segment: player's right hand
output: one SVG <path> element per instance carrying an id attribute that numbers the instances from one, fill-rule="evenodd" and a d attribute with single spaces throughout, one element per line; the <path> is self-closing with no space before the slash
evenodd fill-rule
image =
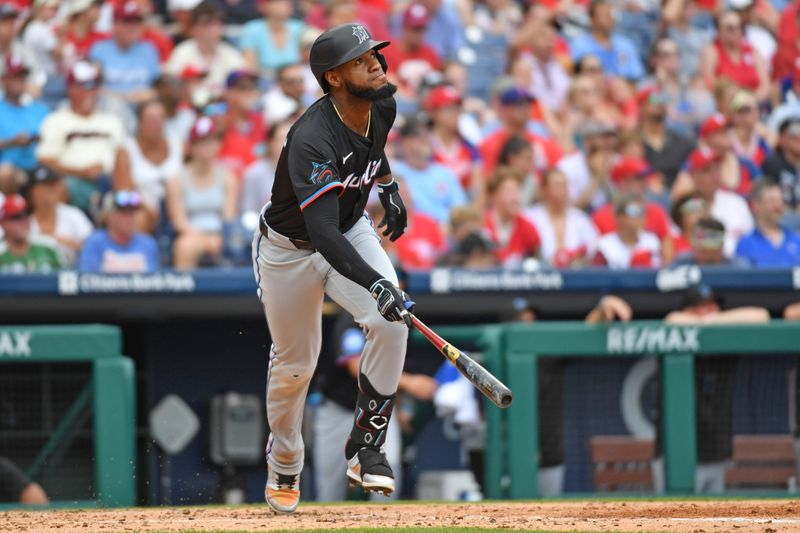
<path id="1" fill-rule="evenodd" d="M 413 303 L 408 295 L 397 287 L 390 281 L 382 277 L 371 286 L 370 293 L 376 301 L 379 313 L 387 320 L 391 322 L 398 321 L 404 321 L 408 327 L 411 327 L 411 318 L 409 313 L 413 311 Z"/>

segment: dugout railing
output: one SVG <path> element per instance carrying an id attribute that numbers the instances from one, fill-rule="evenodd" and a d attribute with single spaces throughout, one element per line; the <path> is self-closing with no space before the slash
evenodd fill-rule
<path id="1" fill-rule="evenodd" d="M 55 506 L 131 506 L 136 504 L 135 379 L 133 360 L 121 354 L 121 334 L 119 328 L 103 325 L 78 326 L 26 326 L 0 327 L 0 397 L 4 415 L 0 421 L 0 455 L 8 457 L 34 480 L 41 482 Z M 76 491 L 72 472 L 92 471 Z"/>
<path id="2" fill-rule="evenodd" d="M 538 359 L 548 357 L 580 357 L 609 358 L 655 356 L 660 358 L 662 442 L 666 493 L 673 495 L 693 494 L 697 459 L 697 440 L 695 412 L 695 357 L 700 356 L 719 356 L 734 354 L 751 357 L 800 355 L 800 323 L 777 321 L 761 325 L 724 325 L 707 326 L 669 325 L 659 321 L 640 321 L 599 325 L 587 325 L 581 322 L 546 322 L 530 324 L 520 323 L 478 326 L 447 326 L 434 329 L 451 343 L 480 347 L 483 355 L 483 364 L 512 389 L 515 395 L 512 406 L 502 411 L 487 402 L 485 411 L 487 424 L 485 478 L 486 497 L 493 499 L 524 499 L 538 497 L 539 418 L 537 386 Z"/>

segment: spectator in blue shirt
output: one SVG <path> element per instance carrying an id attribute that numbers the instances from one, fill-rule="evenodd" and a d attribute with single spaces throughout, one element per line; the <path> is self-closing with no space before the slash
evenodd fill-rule
<path id="1" fill-rule="evenodd" d="M 736 250 L 736 255 L 749 262 L 750 266 L 761 267 L 786 267 L 800 265 L 800 235 L 781 225 L 781 221 L 784 213 L 784 206 L 780 186 L 776 183 L 770 181 L 762 180 L 754 185 L 751 194 L 751 202 L 756 224 L 754 231 L 740 240 Z"/>
<path id="2" fill-rule="evenodd" d="M 97 230 L 85 240 L 79 259 L 78 271 L 101 273 L 150 273 L 159 270 L 159 256 L 157 244 L 153 236 L 135 231 L 137 213 L 142 205 L 142 198 L 137 192 L 122 190 L 107 193 L 102 199 L 101 210 L 101 218 L 107 228 Z"/>
<path id="3" fill-rule="evenodd" d="M 135 0 L 130 0 L 118 5 L 114 11 L 113 38 L 97 42 L 91 49 L 89 55 L 90 59 L 102 66 L 105 88 L 118 94 L 130 102 L 139 103 L 154 97 L 155 93 L 151 86 L 160 73 L 160 63 L 158 53 L 154 45 L 142 38 L 144 28 L 143 17 L 139 4 Z"/>
<path id="4" fill-rule="evenodd" d="M 259 1 L 259 8 L 265 18 L 252 20 L 244 25 L 239 43 L 249 70 L 258 71 L 273 77 L 276 70 L 284 66 L 300 62 L 300 41 L 302 34 L 306 27 L 302 21 L 290 18 L 293 12 L 293 3 L 288 0 Z"/>
<path id="5" fill-rule="evenodd" d="M 435 219 L 443 225 L 449 222 L 451 208 L 467 205 L 468 199 L 457 176 L 448 168 L 432 161 L 433 154 L 429 129 L 420 122 L 411 120 L 400 130 L 402 161 L 392 162 L 393 174 L 404 178 L 411 195 L 412 202 L 417 210 Z"/>
<path id="6" fill-rule="evenodd" d="M 600 59 L 604 73 L 608 76 L 618 76 L 631 81 L 637 81 L 644 77 L 645 71 L 639 53 L 631 40 L 623 35 L 613 33 L 615 23 L 612 5 L 606 0 L 593 0 L 589 7 L 589 13 L 591 20 L 591 32 L 580 35 L 571 42 L 572 59 L 577 63 L 586 55 L 594 55 Z"/>
<path id="7" fill-rule="evenodd" d="M 2 84 L 4 96 L 0 103 L 0 162 L 5 166 L 10 165 L 25 170 L 33 170 L 37 165 L 35 153 L 41 123 L 49 111 L 46 105 L 36 100 L 23 101 L 29 69 L 20 58 L 13 56 L 8 56 L 5 61 L 5 71 L 2 76 Z"/>

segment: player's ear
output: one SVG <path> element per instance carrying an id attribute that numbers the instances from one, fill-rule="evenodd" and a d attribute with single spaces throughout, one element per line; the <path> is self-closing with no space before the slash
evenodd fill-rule
<path id="1" fill-rule="evenodd" d="M 327 70 L 324 74 L 326 80 L 331 87 L 341 87 L 343 83 L 342 79 L 339 73 L 335 70 Z"/>

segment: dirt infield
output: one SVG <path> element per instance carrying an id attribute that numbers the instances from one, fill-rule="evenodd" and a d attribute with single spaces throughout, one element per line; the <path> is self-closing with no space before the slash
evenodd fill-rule
<path id="1" fill-rule="evenodd" d="M 731 501 L 619 501 L 433 504 L 407 503 L 392 504 L 302 505 L 295 515 L 283 516 L 275 515 L 265 506 L 185 508 L 150 508 L 110 510 L 0 511 L 0 532 L 49 532 L 184 531 L 258 531 L 387 527 L 474 527 L 519 530 L 590 531 L 705 532 L 770 533 L 800 531 L 800 500 L 771 500 L 767 501 L 735 500 Z"/>

